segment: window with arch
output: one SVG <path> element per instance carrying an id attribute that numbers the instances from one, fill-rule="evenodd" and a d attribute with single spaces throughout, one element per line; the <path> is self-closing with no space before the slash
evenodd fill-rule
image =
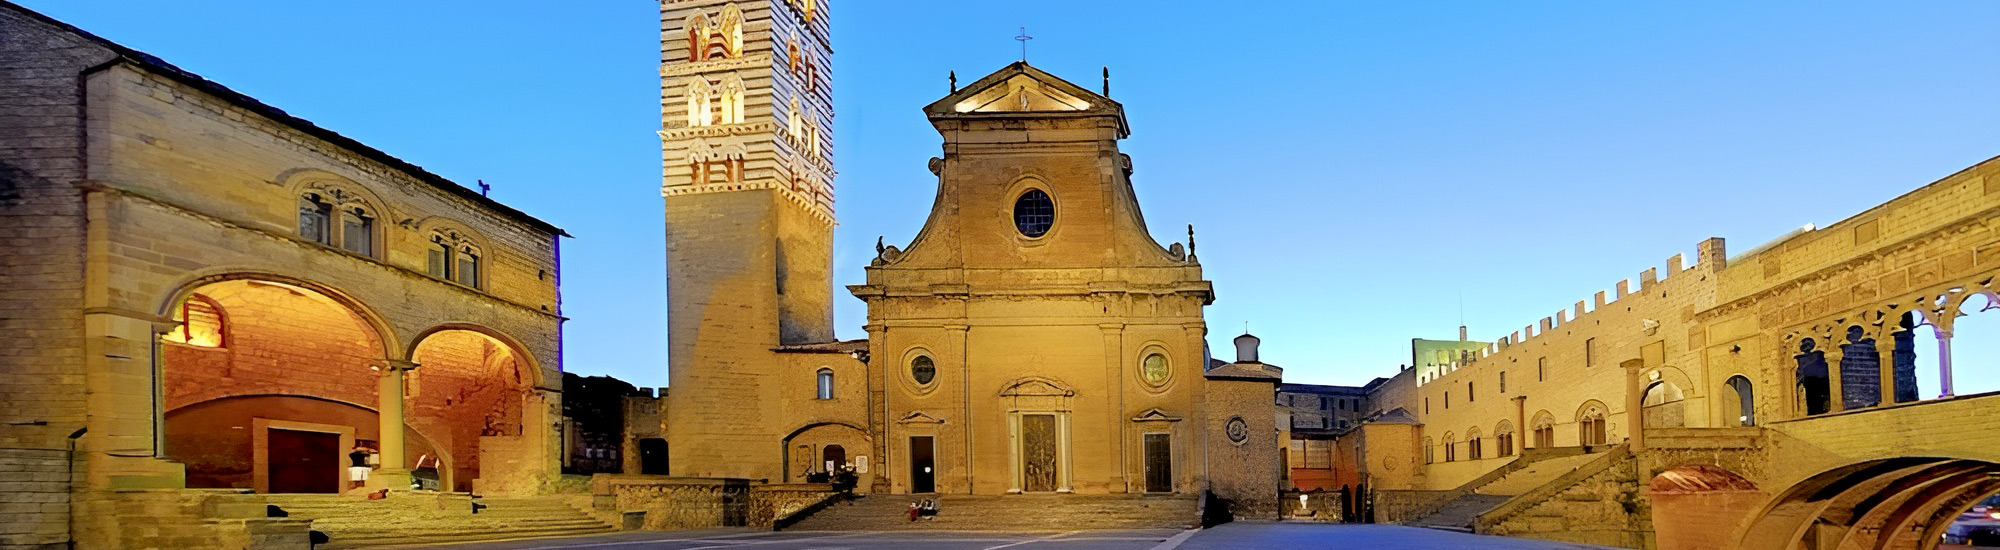
<path id="1" fill-rule="evenodd" d="M 301 238 L 367 256 L 375 256 L 376 216 L 371 208 L 354 193 L 334 187 L 314 184 L 300 195 L 298 203 L 298 233 Z"/>
<path id="2" fill-rule="evenodd" d="M 222 307 L 212 299 L 204 295 L 196 293 L 188 296 L 174 312 L 172 317 L 179 325 L 162 337 L 165 341 L 199 347 L 216 348 L 227 348 L 226 333 L 227 329 Z"/>
<path id="3" fill-rule="evenodd" d="M 1586 446 L 1603 445 L 1607 443 L 1607 428 L 1605 419 L 1606 413 L 1602 407 L 1593 403 L 1585 407 L 1578 415 L 1579 438 L 1580 444 Z"/>
<path id="4" fill-rule="evenodd" d="M 1831 411 L 1832 397 L 1828 363 L 1823 352 L 1818 349 L 1819 343 L 1815 338 L 1803 338 L 1798 345 L 1799 352 L 1795 357 L 1795 387 L 1799 411 L 1805 415 L 1823 414 Z"/>
<path id="5" fill-rule="evenodd" d="M 1554 425 L 1553 417 L 1547 410 L 1537 412 L 1534 417 L 1531 430 L 1535 448 L 1550 448 L 1555 446 Z"/>
<path id="6" fill-rule="evenodd" d="M 936 367 L 933 359 L 926 355 L 919 355 L 911 359 L 910 366 L 910 374 L 913 381 L 922 386 L 928 386 L 936 379 Z"/>
<path id="7" fill-rule="evenodd" d="M 427 246 L 427 272 L 431 277 L 451 281 L 471 288 L 480 288 L 482 265 L 481 249 L 467 238 L 455 232 L 449 231 L 433 232 Z"/>
<path id="8" fill-rule="evenodd" d="M 816 399 L 823 400 L 830 400 L 834 398 L 834 373 L 831 369 L 823 368 L 816 372 Z"/>
<path id="9" fill-rule="evenodd" d="M 1514 432 L 1513 425 L 1505 420 L 1501 420 L 1495 428 L 1495 439 L 1499 457 L 1513 456 L 1514 452 Z"/>
<path id="10" fill-rule="evenodd" d="M 1017 230 L 1024 236 L 1035 238 L 1045 235 L 1052 227 L 1055 215 L 1052 198 L 1045 192 L 1039 189 L 1030 189 L 1018 197 L 1013 210 Z"/>
<path id="11" fill-rule="evenodd" d="M 1425 464 L 1431 464 L 1435 463 L 1435 449 L 1433 440 L 1429 437 L 1425 437 L 1423 441 L 1423 451 Z"/>
<path id="12" fill-rule="evenodd" d="M 1483 444 L 1478 428 L 1468 429 L 1467 438 L 1468 460 L 1479 460 L 1483 458 Z"/>
<path id="13" fill-rule="evenodd" d="M 685 84 L 686 91 L 685 95 L 687 115 L 687 126 L 692 127 L 701 127 L 713 125 L 715 121 L 714 105 L 715 99 L 712 87 L 706 80 L 698 78 L 691 78 Z"/>
<path id="14" fill-rule="evenodd" d="M 1443 445 L 1444 462 L 1454 462 L 1456 458 L 1455 441 L 1454 434 L 1447 432 L 1442 439 Z"/>
<path id="15" fill-rule="evenodd" d="M 1756 420 L 1754 404 L 1754 393 L 1751 382 L 1743 375 L 1734 375 L 1724 383 L 1734 394 L 1736 398 L 1734 401 L 1736 421 L 1739 426 L 1756 426 Z"/>

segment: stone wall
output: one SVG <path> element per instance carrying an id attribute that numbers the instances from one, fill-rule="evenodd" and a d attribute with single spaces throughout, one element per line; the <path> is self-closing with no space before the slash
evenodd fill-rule
<path id="1" fill-rule="evenodd" d="M 1287 491 L 1282 494 L 1279 502 L 1281 506 L 1281 518 L 1289 520 L 1301 520 L 1317 522 L 1342 522 L 1347 503 L 1343 500 L 1346 493 L 1339 491 L 1319 491 L 1309 492 Z"/>
<path id="2" fill-rule="evenodd" d="M 1277 439 L 1276 413 L 1273 401 L 1275 380 L 1224 380 L 1208 379 L 1204 388 L 1207 416 L 1203 419 L 1208 460 L 1205 474 L 1210 492 L 1228 503 L 1230 514 L 1237 520 L 1275 519 L 1279 517 L 1280 452 L 1281 444 Z M 1231 425 L 1240 421 L 1245 431 L 1241 441 L 1233 440 Z"/>
<path id="3" fill-rule="evenodd" d="M 676 530 L 718 527 L 747 527 L 772 528 L 800 513 L 817 509 L 839 495 L 826 484 L 754 484 L 748 480 L 724 478 L 694 478 L 625 474 L 599 474 L 592 477 L 593 505 L 597 510 L 625 515 L 637 513 L 643 515 L 638 528 L 649 530 Z"/>
<path id="4" fill-rule="evenodd" d="M 83 425 L 85 410 L 83 356 L 84 229 L 80 221 L 84 206 L 74 184 L 85 177 L 83 162 L 82 104 L 77 82 L 80 72 L 113 57 L 109 50 L 64 32 L 28 13 L 0 5 L 0 88 L 7 92 L 0 95 L 0 274 L 0 329 L 10 336 L 0 340 L 0 411 L 0 549 L 29 548 L 68 542 L 69 498 L 66 487 L 65 436 Z"/>
<path id="5" fill-rule="evenodd" d="M 1650 506 L 1643 494 L 1638 461 L 1621 447 L 1539 488 L 1519 496 L 1480 516 L 1474 525 L 1478 533 L 1630 548 L 1650 548 L 1653 542 Z"/>

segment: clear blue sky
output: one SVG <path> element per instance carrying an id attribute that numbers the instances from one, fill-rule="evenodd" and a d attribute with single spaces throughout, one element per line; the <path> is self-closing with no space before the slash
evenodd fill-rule
<path id="1" fill-rule="evenodd" d="M 1462 313 L 1475 339 L 1499 338 L 1717 235 L 1738 253 L 1807 223 L 1826 225 L 2000 153 L 2000 2 L 1265 2 L 1255 12 L 1196 2 L 1036 0 L 961 2 L 832 0 L 839 212 L 835 284 L 858 283 L 877 234 L 906 244 L 923 222 L 935 184 L 924 164 L 940 147 L 919 108 L 945 93 L 947 70 L 968 82 L 1017 58 L 1016 27 L 1029 27 L 1031 63 L 1094 89 L 1101 65 L 1113 68 L 1113 96 L 1128 108 L 1139 197 L 1156 237 L 1172 241 L 1196 224 L 1201 257 L 1219 297 L 1207 314 L 1219 356 L 1246 321 L 1265 341 L 1264 359 L 1287 367 L 1287 381 L 1358 384 L 1408 362 L 1410 337 L 1452 338 Z M 496 198 L 565 228 L 578 237 L 564 244 L 566 369 L 654 386 L 666 383 L 657 75 L 657 3 L 646 1 L 198 1 L 24 0 L 24 5 L 149 53 L 468 185 L 484 178 Z M 843 296 L 836 310 L 842 338 L 862 338 L 863 304 Z"/>

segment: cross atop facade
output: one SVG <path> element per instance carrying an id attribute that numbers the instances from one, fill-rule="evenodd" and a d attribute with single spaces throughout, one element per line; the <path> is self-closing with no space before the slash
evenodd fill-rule
<path id="1" fill-rule="evenodd" d="M 1013 38 L 1021 43 L 1021 61 L 1025 63 L 1027 55 L 1027 42 L 1035 38 L 1026 34 L 1024 25 L 1020 29 L 1020 34 Z"/>

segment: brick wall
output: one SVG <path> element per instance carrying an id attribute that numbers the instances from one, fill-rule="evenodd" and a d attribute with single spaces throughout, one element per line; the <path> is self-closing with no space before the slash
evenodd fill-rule
<path id="1" fill-rule="evenodd" d="M 232 281 L 203 287 L 198 292 L 220 304 L 225 320 L 225 346 L 214 348 L 174 343 L 162 344 L 167 411 L 191 404 L 233 395 L 280 394 L 313 396 L 373 408 L 377 405 L 377 372 L 369 367 L 380 364 L 383 346 L 371 329 L 351 311 L 309 290 L 260 282 Z"/>

